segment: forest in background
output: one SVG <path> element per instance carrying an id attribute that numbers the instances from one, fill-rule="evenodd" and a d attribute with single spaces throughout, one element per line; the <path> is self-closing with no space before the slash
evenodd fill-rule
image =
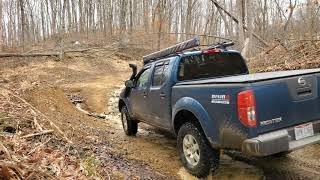
<path id="1" fill-rule="evenodd" d="M 237 48 L 241 50 L 248 44 L 249 49 L 260 49 L 267 46 L 269 42 L 276 40 L 285 43 L 289 40 L 320 39 L 320 0 L 315 0 L 228 0 L 0 0 L 1 20 L 0 32 L 1 36 L 0 45 L 4 47 L 23 47 L 45 41 L 52 38 L 59 44 L 68 36 L 76 36 L 80 40 L 96 37 L 103 39 L 117 38 L 123 46 L 130 44 L 140 44 L 153 49 L 159 49 L 173 42 L 179 42 L 196 34 L 201 36 L 203 44 L 207 44 L 231 40 L 237 42 Z"/>

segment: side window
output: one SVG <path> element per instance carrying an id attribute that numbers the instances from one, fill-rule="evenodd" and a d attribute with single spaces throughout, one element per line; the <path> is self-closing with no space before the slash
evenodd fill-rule
<path id="1" fill-rule="evenodd" d="M 148 80 L 150 72 L 150 68 L 148 69 L 147 69 L 142 73 L 137 81 L 136 86 L 138 90 L 142 90 L 147 88 L 148 84 Z"/>
<path id="2" fill-rule="evenodd" d="M 152 86 L 157 87 L 157 86 L 161 86 L 165 83 L 167 79 L 167 75 L 169 67 L 168 61 L 167 63 L 166 61 L 164 65 L 156 66 L 154 72 L 152 84 Z"/>
<path id="3" fill-rule="evenodd" d="M 162 82 L 166 82 L 166 81 L 168 77 L 169 67 L 169 63 L 168 65 L 169 62 L 165 64 L 164 67 L 163 73 Z"/>
<path id="4" fill-rule="evenodd" d="M 163 83 L 160 81 L 162 81 L 163 65 L 159 66 L 156 66 L 154 71 L 153 80 L 152 86 L 159 86 Z"/>

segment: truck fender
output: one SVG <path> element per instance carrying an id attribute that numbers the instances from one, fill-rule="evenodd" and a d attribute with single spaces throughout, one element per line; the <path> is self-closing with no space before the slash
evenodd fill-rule
<path id="1" fill-rule="evenodd" d="M 173 107 L 172 116 L 172 126 L 174 130 L 175 128 L 174 126 L 175 122 L 176 116 L 180 111 L 185 110 L 186 110 L 192 113 L 196 117 L 200 124 L 207 138 L 213 147 L 218 146 L 219 146 L 218 141 L 219 136 L 219 132 L 217 126 L 214 122 L 215 122 L 209 115 L 202 105 L 199 102 L 192 98 L 188 97 L 184 97 L 180 99 L 179 99 Z"/>
<path id="2" fill-rule="evenodd" d="M 121 112 L 121 108 L 124 106 L 126 106 L 129 113 L 130 114 L 132 114 L 132 112 L 130 104 L 127 98 L 119 98 L 118 104 L 119 112 Z"/>

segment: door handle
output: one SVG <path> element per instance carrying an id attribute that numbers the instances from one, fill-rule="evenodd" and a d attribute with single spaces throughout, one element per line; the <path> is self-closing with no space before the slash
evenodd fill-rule
<path id="1" fill-rule="evenodd" d="M 143 97 L 146 98 L 147 97 L 147 93 L 145 92 L 143 92 Z"/>
<path id="2" fill-rule="evenodd" d="M 167 96 L 166 95 L 165 93 L 160 93 L 160 98 L 163 99 Z"/>

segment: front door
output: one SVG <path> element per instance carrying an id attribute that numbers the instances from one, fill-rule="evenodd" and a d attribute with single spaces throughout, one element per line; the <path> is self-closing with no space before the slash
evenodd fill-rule
<path id="1" fill-rule="evenodd" d="M 132 88 L 131 95 L 130 94 L 132 112 L 134 117 L 142 121 L 146 121 L 148 119 L 147 117 L 148 115 L 146 101 L 148 97 L 148 92 L 150 75 L 151 69 L 149 68 L 147 68 L 143 70 L 138 74 L 138 78 L 135 82 L 136 84 L 135 88 Z"/>

